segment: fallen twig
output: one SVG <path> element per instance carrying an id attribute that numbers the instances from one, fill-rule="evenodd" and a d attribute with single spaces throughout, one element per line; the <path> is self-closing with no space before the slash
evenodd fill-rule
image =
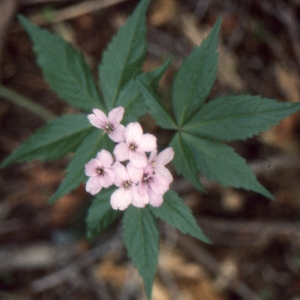
<path id="1" fill-rule="evenodd" d="M 113 249 L 114 251 L 122 246 L 121 240 L 119 235 L 116 235 L 116 237 L 110 241 L 100 246 L 90 250 L 84 254 L 79 258 L 64 268 L 42 278 L 34 281 L 31 285 L 32 289 L 36 292 L 41 292 L 52 288 L 59 285 L 64 282 L 72 281 L 74 277 L 83 269 L 89 266 L 102 257 L 109 251 Z"/>
<path id="2" fill-rule="evenodd" d="M 77 4 L 55 11 L 53 18 L 47 19 L 40 13 L 29 16 L 29 19 L 38 25 L 43 25 L 52 24 L 64 21 L 81 16 L 82 15 L 98 10 L 123 2 L 128 0 L 97 0 L 93 1 L 87 1 Z"/>

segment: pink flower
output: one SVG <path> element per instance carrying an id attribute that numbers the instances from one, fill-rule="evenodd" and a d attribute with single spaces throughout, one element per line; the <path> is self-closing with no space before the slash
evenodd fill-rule
<path id="1" fill-rule="evenodd" d="M 168 147 L 162 151 L 157 155 L 157 150 L 152 151 L 149 158 L 149 162 L 152 166 L 156 174 L 160 174 L 161 175 L 169 180 L 170 184 L 173 180 L 172 174 L 170 172 L 165 166 L 167 164 L 172 160 L 174 155 L 174 151 L 172 147 Z"/>
<path id="2" fill-rule="evenodd" d="M 113 109 L 109 112 L 108 117 L 104 114 L 104 112 L 98 109 L 93 109 L 93 114 L 89 114 L 88 117 L 89 120 L 92 125 L 103 130 L 107 133 L 111 140 L 115 142 L 124 142 L 125 138 L 124 134 L 125 128 L 124 126 L 120 124 L 124 114 L 124 108 L 122 107 L 118 107 Z"/>
<path id="3" fill-rule="evenodd" d="M 145 152 L 150 152 L 156 150 L 156 137 L 151 134 L 143 134 L 143 130 L 140 124 L 136 122 L 132 122 L 134 123 L 129 123 L 125 129 L 125 141 L 117 145 L 114 149 L 114 153 L 116 160 L 121 161 L 130 160 L 133 166 L 139 168 L 143 168 L 147 166 L 148 160 Z"/>
<path id="4" fill-rule="evenodd" d="M 137 186 L 136 184 L 140 179 L 142 175 L 142 169 L 137 169 L 133 167 L 129 162 L 126 167 L 118 161 L 114 163 L 113 167 L 115 174 L 115 180 L 114 184 L 119 187 L 111 196 L 110 202 L 113 209 L 118 210 L 124 210 L 131 204 L 137 207 L 143 208 L 148 203 L 148 197 L 139 195 L 137 190 Z"/>
<path id="5" fill-rule="evenodd" d="M 144 196 L 148 196 L 149 200 L 149 204 L 150 204 L 155 207 L 159 207 L 162 204 L 163 200 L 163 195 L 169 188 L 170 183 L 168 179 L 168 178 L 165 177 L 158 173 L 154 173 L 153 167 L 149 163 L 146 168 L 143 170 L 143 174 L 138 186 L 138 191 L 139 195 Z"/>
<path id="6" fill-rule="evenodd" d="M 90 177 L 86 184 L 86 191 L 93 195 L 97 194 L 101 191 L 102 187 L 106 188 L 110 186 L 114 183 L 115 178 L 114 173 L 111 169 L 113 161 L 113 157 L 109 152 L 105 150 L 101 150 L 97 155 L 96 159 L 90 160 L 85 166 L 85 174 Z"/>

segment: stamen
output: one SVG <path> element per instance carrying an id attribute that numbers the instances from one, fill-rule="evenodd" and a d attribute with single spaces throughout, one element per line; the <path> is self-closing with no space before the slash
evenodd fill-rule
<path id="1" fill-rule="evenodd" d="M 123 185 L 124 185 L 125 188 L 127 188 L 131 186 L 131 182 L 129 181 L 125 181 Z"/>
<path id="2" fill-rule="evenodd" d="M 99 167 L 100 168 L 97 168 L 96 172 L 98 173 L 96 174 L 102 175 L 106 174 L 105 173 L 104 169 Z"/>
<path id="3" fill-rule="evenodd" d="M 129 148 L 131 151 L 135 151 L 137 147 L 133 142 L 132 144 L 130 144 Z"/>
<path id="4" fill-rule="evenodd" d="M 111 125 L 109 124 L 108 124 L 104 126 L 104 129 L 106 133 L 110 133 L 113 132 L 113 129 Z"/>

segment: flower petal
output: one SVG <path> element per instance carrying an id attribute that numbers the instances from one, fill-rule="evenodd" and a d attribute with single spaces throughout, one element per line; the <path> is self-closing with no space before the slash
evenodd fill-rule
<path id="1" fill-rule="evenodd" d="M 107 116 L 101 110 L 97 109 L 93 109 L 93 114 L 90 114 L 87 116 L 91 124 L 94 126 L 102 129 L 107 125 L 108 121 Z"/>
<path id="2" fill-rule="evenodd" d="M 139 140 L 143 134 L 143 130 L 141 126 L 138 122 L 131 122 L 133 123 L 129 123 L 126 128 L 125 131 L 126 144 L 129 145 L 133 142 L 136 143 L 138 143 Z"/>
<path id="3" fill-rule="evenodd" d="M 131 203 L 132 198 L 132 194 L 131 189 L 126 189 L 122 187 L 118 189 L 111 195 L 110 201 L 112 208 L 116 210 L 125 210 Z"/>
<path id="4" fill-rule="evenodd" d="M 114 184 L 115 178 L 115 174 L 112 170 L 108 169 L 105 169 L 105 174 L 99 177 L 101 185 L 105 188 L 107 188 Z"/>
<path id="5" fill-rule="evenodd" d="M 172 147 L 169 147 L 165 149 L 158 154 L 155 159 L 154 158 L 155 163 L 165 165 L 167 164 L 173 159 L 174 155 L 174 151 Z"/>
<path id="6" fill-rule="evenodd" d="M 132 193 L 132 198 L 131 203 L 136 207 L 142 208 L 146 206 L 149 202 L 148 194 L 147 194 L 144 196 L 139 195 L 137 186 L 136 185 L 132 185 L 131 187 Z"/>
<path id="7" fill-rule="evenodd" d="M 111 153 L 104 149 L 97 153 L 97 158 L 101 164 L 102 167 L 106 168 L 110 168 L 113 162 L 113 158 L 111 154 Z"/>
<path id="8" fill-rule="evenodd" d="M 159 174 L 166 178 L 169 182 L 170 184 L 173 180 L 173 177 L 169 170 L 164 166 L 161 164 L 155 164 L 154 169 L 156 174 Z"/>
<path id="9" fill-rule="evenodd" d="M 120 107 L 115 108 L 110 111 L 108 115 L 108 120 L 110 124 L 114 127 L 117 127 L 120 123 L 123 118 L 124 112 L 124 108 L 120 106 Z"/>
<path id="10" fill-rule="evenodd" d="M 163 195 L 159 194 L 157 194 L 150 189 L 148 193 L 149 197 L 149 204 L 155 207 L 158 207 L 162 205 L 163 201 Z"/>
<path id="11" fill-rule="evenodd" d="M 127 171 L 124 165 L 123 165 L 118 161 L 116 161 L 112 167 L 112 171 L 114 172 L 115 179 L 114 184 L 118 186 L 120 186 L 122 185 L 124 181 L 130 181 Z"/>
<path id="12" fill-rule="evenodd" d="M 147 152 L 151 152 L 155 150 L 157 147 L 157 140 L 155 136 L 151 134 L 143 134 L 138 143 L 138 149 L 141 151 Z"/>
<path id="13" fill-rule="evenodd" d="M 87 182 L 86 185 L 86 191 L 93 195 L 94 195 L 100 192 L 102 188 L 99 178 L 100 177 L 90 177 Z"/>
<path id="14" fill-rule="evenodd" d="M 149 162 L 151 162 L 155 161 L 157 154 L 157 149 L 154 149 L 150 154 L 149 158 Z"/>
<path id="15" fill-rule="evenodd" d="M 137 168 L 145 168 L 147 166 L 148 162 L 146 154 L 144 152 L 130 151 L 129 152 L 129 157 L 128 157 L 133 166 Z"/>
<path id="16" fill-rule="evenodd" d="M 92 159 L 86 164 L 85 165 L 85 174 L 88 176 L 98 176 L 97 169 L 98 168 L 100 167 L 101 169 L 101 165 L 100 162 L 96 159 Z"/>
<path id="17" fill-rule="evenodd" d="M 148 182 L 140 181 L 138 185 L 138 193 L 140 196 L 144 196 L 147 195 L 149 188 Z"/>
<path id="18" fill-rule="evenodd" d="M 142 178 L 143 174 L 143 169 L 141 168 L 135 168 L 133 164 L 129 162 L 126 167 L 130 180 L 134 183 L 138 183 Z"/>
<path id="19" fill-rule="evenodd" d="M 149 185 L 153 191 L 157 194 L 164 194 L 168 189 L 169 191 L 169 181 L 164 177 L 159 174 L 154 174 L 149 181 Z"/>
<path id="20" fill-rule="evenodd" d="M 129 159 L 129 150 L 125 142 L 116 145 L 113 151 L 115 157 L 117 161 L 124 161 Z"/>
<path id="21" fill-rule="evenodd" d="M 125 142 L 125 126 L 124 126 L 120 124 L 121 125 L 119 125 L 113 129 L 114 130 L 110 133 L 108 135 L 112 141 L 119 143 L 120 142 Z"/>

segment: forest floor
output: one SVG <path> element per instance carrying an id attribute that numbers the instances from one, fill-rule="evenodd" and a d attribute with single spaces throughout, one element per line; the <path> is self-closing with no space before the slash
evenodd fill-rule
<path id="1" fill-rule="evenodd" d="M 200 226 L 213 243 L 207 245 L 179 233 L 165 224 L 160 224 L 162 235 L 158 269 L 153 290 L 153 300 L 179 299 L 184 300 L 224 300 L 235 299 L 256 300 L 300 300 L 300 294 L 300 138 L 300 113 L 296 113 L 268 131 L 245 141 L 229 143 L 249 164 L 262 184 L 275 196 L 276 201 L 271 201 L 255 193 L 220 186 L 201 177 L 206 193 L 201 193 L 176 174 L 173 187 L 192 210 Z M 46 204 L 63 178 L 70 156 L 59 160 L 43 163 L 37 161 L 15 164 L 0 170 L 0 300 L 95 299 L 146 299 L 141 281 L 122 244 L 120 223 L 116 222 L 90 244 L 85 237 L 85 215 L 91 199 L 82 186 L 50 206 Z M 211 93 L 212 97 L 230 94 L 244 94 L 259 95 L 281 101 L 298 102 L 300 98 L 300 0 L 249 1 L 227 0 L 157 0 L 151 2 L 147 20 L 149 27 L 147 38 L 149 44 L 144 70 L 149 72 L 171 57 L 173 62 L 160 84 L 159 93 L 168 98 L 172 80 L 182 61 L 208 34 L 218 17 L 222 15 L 219 49 L 219 66 L 217 80 Z M 0 0 L 0 77 L 3 85 L 29 98 L 57 115 L 76 111 L 61 100 L 48 87 L 36 62 L 29 38 L 19 24 L 16 17 L 21 12 L 37 24 L 61 35 L 83 52 L 95 76 L 102 54 L 111 38 L 132 12 L 138 2 L 133 0 L 80 1 L 66 0 Z M 44 119 L 1 97 L 0 108 L 0 162 L 37 130 L 46 123 Z M 153 132 L 167 141 L 168 134 L 155 126 L 148 117 L 140 119 L 148 132 Z"/>

